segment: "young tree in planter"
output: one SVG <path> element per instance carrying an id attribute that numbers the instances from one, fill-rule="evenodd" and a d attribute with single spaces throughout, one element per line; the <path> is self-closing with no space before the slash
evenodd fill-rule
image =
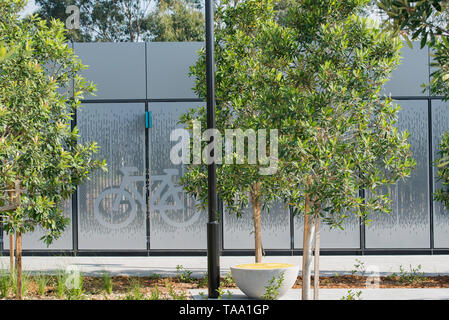
<path id="1" fill-rule="evenodd" d="M 77 129 L 71 129 L 71 122 L 74 110 L 78 107 L 83 93 L 91 91 L 95 88 L 77 73 L 84 67 L 66 43 L 65 32 L 62 22 L 53 21 L 50 25 L 35 17 L 24 20 L 19 19 L 18 12 L 23 8 L 24 0 L 0 0 L 0 47 L 6 48 L 3 52 L 11 52 L 8 57 L 0 60 L 0 163 L 0 190 L 9 189 L 16 184 L 21 191 L 20 196 L 15 201 L 16 209 L 6 211 L 2 213 L 2 226 L 5 231 L 16 234 L 17 266 L 17 297 L 21 299 L 21 241 L 23 233 L 33 231 L 38 225 L 46 232 L 42 239 L 48 245 L 63 232 L 68 222 L 62 212 L 63 202 L 71 196 L 77 184 L 84 181 L 92 170 L 100 167 L 104 168 L 104 162 L 92 160 L 92 155 L 98 149 L 95 143 L 82 145 L 77 143 L 78 133 Z M 8 204 L 9 199 L 1 193 L 0 206 Z"/>
<path id="2" fill-rule="evenodd" d="M 319 261 L 319 233 L 321 220 L 333 227 L 341 227 L 342 222 L 352 214 L 368 223 L 367 216 L 373 212 L 389 212 L 389 197 L 379 189 L 409 175 L 414 164 L 407 140 L 408 133 L 399 133 L 395 125 L 399 108 L 380 95 L 381 88 L 399 62 L 400 40 L 385 32 L 369 19 L 361 17 L 359 13 L 371 1 L 359 0 L 303 0 L 295 2 L 289 10 L 284 21 L 290 40 L 280 41 L 267 41 L 276 59 L 293 62 L 287 66 L 268 74 L 273 80 L 266 95 L 276 97 L 281 96 L 281 103 L 274 108 L 268 121 L 282 123 L 279 136 L 280 166 L 291 187 L 286 197 L 295 212 L 304 214 L 303 270 L 302 299 L 310 299 L 311 266 L 313 238 L 315 237 L 315 298 L 318 299 Z M 359 196 L 359 190 L 366 190 L 367 198 Z M 275 78 L 280 74 L 280 82 Z"/>
<path id="3" fill-rule="evenodd" d="M 273 106 L 268 107 L 264 104 L 266 100 L 262 98 L 268 89 L 264 81 L 264 75 L 273 68 L 266 59 L 262 59 L 265 44 L 262 37 L 264 31 L 278 28 L 274 21 L 275 14 L 271 0 L 250 0 L 244 1 L 224 0 L 217 8 L 215 19 L 216 23 L 215 35 L 216 39 L 216 127 L 226 137 L 222 140 L 218 134 L 213 135 L 218 147 L 214 152 L 217 165 L 217 185 L 218 193 L 227 211 L 240 216 L 245 208 L 251 203 L 254 227 L 255 251 L 255 263 L 262 261 L 261 211 L 279 197 L 284 179 L 280 174 L 277 159 L 277 132 L 269 129 L 278 129 L 277 125 L 271 122 L 268 114 Z M 206 131 L 202 141 L 193 140 L 193 159 L 181 181 L 186 191 L 197 199 L 203 207 L 207 204 L 207 163 L 201 162 L 200 146 L 207 147 L 205 141 L 210 141 Z M 196 65 L 191 68 L 192 73 L 196 78 L 195 92 L 205 100 L 207 91 L 206 84 L 205 51 L 203 50 Z M 197 120 L 202 128 L 206 128 L 206 108 L 198 108 L 183 116 L 181 120 L 189 129 L 196 130 L 193 120 Z M 248 143 L 236 140 L 237 147 L 229 154 L 229 143 L 233 143 L 232 133 L 237 133 L 247 134 Z M 266 130 L 266 141 L 263 137 L 263 133 L 259 129 Z M 204 153 L 209 155 L 211 150 L 205 149 Z"/>

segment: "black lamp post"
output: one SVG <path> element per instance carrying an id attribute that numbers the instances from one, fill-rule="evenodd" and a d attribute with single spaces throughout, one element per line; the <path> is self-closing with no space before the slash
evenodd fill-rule
<path id="1" fill-rule="evenodd" d="M 219 250 L 219 226 L 217 212 L 216 170 L 216 165 L 214 161 L 212 164 L 208 165 L 208 210 L 209 220 L 207 226 L 207 244 L 208 266 L 208 298 L 217 298 L 220 279 Z M 214 19 L 213 0 L 205 0 L 205 7 L 206 33 L 206 70 L 207 92 L 207 128 L 211 129 L 215 128 L 215 71 L 214 67 L 215 63 L 214 56 Z"/>

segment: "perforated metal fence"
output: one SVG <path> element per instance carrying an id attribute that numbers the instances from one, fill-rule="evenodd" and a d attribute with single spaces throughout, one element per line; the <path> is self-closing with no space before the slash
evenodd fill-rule
<path id="1" fill-rule="evenodd" d="M 65 206 L 65 214 L 71 218 L 71 224 L 60 238 L 48 249 L 39 239 L 42 234 L 38 231 L 24 236 L 23 245 L 25 254 L 116 255 L 206 254 L 206 213 L 195 210 L 195 204 L 174 182 L 183 172 L 182 166 L 174 166 L 169 159 L 171 143 L 169 139 L 170 131 L 178 126 L 179 117 L 189 109 L 205 104 L 191 91 L 195 81 L 188 76 L 189 66 L 194 63 L 202 43 L 73 43 L 73 49 L 90 68 L 83 73 L 98 86 L 97 96 L 87 96 L 82 109 L 77 112 L 75 123 L 78 127 L 83 141 L 96 141 L 100 147 L 98 158 L 106 159 L 109 171 L 92 173 L 91 181 L 79 187 L 77 193 Z M 441 134 L 449 129 L 449 104 L 422 91 L 421 84 L 428 82 L 430 73 L 428 48 L 421 50 L 417 44 L 413 49 L 403 47 L 403 62 L 385 88 L 385 93 L 391 95 L 401 106 L 398 127 L 409 131 L 412 150 L 417 166 L 409 179 L 391 188 L 393 212 L 389 215 L 375 215 L 369 227 L 363 226 L 355 218 L 344 223 L 344 230 L 330 230 L 324 227 L 321 240 L 323 254 L 346 254 L 449 253 L 449 213 L 438 203 L 432 201 L 432 191 L 438 186 L 431 163 L 435 157 Z M 266 254 L 299 254 L 302 246 L 302 219 L 295 217 L 280 205 L 262 215 L 262 228 L 263 246 Z M 240 219 L 225 213 L 221 221 L 223 254 L 250 254 L 253 247 L 252 222 L 249 210 Z M 161 193 L 169 192 L 168 203 L 160 203 Z M 5 255 L 9 245 L 7 241 L 1 243 L 1 249 Z"/>

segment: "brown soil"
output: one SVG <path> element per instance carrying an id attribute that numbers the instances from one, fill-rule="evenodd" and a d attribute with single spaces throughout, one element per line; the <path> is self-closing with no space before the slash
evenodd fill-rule
<path id="1" fill-rule="evenodd" d="M 380 288 L 449 288 L 449 276 L 445 276 L 423 277 L 421 276 L 413 278 L 406 278 L 398 276 L 384 276 L 380 278 L 379 284 Z M 367 285 L 367 276 L 349 275 L 341 275 L 343 276 L 320 277 L 320 288 L 365 288 Z M 301 277 L 298 278 L 293 288 L 301 288 Z"/>
<path id="2" fill-rule="evenodd" d="M 161 278 L 156 276 L 152 277 L 140 277 L 116 276 L 111 277 L 112 285 L 112 294 L 106 294 L 103 277 L 83 277 L 83 294 L 73 299 L 81 299 L 108 300 L 125 299 L 191 299 L 188 289 L 203 288 L 208 288 L 204 279 L 192 279 L 182 280 L 177 277 L 169 277 Z M 406 278 L 398 276 L 391 276 L 387 277 L 380 277 L 380 288 L 449 288 L 449 276 L 445 276 L 425 277 L 421 276 L 410 278 Z M 366 288 L 367 276 L 349 275 L 342 275 L 343 276 L 320 277 L 320 288 Z M 63 296 L 59 296 L 57 292 L 57 278 L 52 276 L 49 281 L 43 296 L 39 295 L 37 282 L 30 276 L 26 282 L 26 287 L 24 299 L 68 299 L 69 295 L 66 292 Z M 231 288 L 236 288 L 235 284 L 228 279 L 222 278 L 222 287 L 225 291 Z M 301 276 L 296 281 L 294 288 L 301 288 Z M 14 299 L 14 295 L 11 289 L 7 299 Z"/>

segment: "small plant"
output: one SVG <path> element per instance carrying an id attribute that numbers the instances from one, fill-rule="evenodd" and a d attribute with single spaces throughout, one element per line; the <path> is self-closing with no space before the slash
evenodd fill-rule
<path id="1" fill-rule="evenodd" d="M 224 289 L 220 287 L 217 289 L 218 295 L 217 299 L 218 298 L 220 300 L 222 299 L 225 293 Z"/>
<path id="2" fill-rule="evenodd" d="M 409 271 L 408 273 L 402 265 L 400 267 L 399 281 L 402 283 L 412 284 L 422 282 L 420 281 L 425 281 L 428 279 L 424 276 L 424 272 L 422 271 L 422 267 L 423 266 L 419 265 L 415 268 L 413 268 L 411 264 L 409 267 Z"/>
<path id="3" fill-rule="evenodd" d="M 131 288 L 130 288 L 128 293 L 125 299 L 128 300 L 142 300 L 144 299 L 144 295 L 141 291 L 141 287 L 140 280 L 137 278 L 131 278 L 130 280 L 130 284 Z"/>
<path id="4" fill-rule="evenodd" d="M 74 280 L 73 287 L 67 289 L 66 295 L 68 300 L 80 300 L 83 298 L 84 288 L 83 290 L 84 282 L 84 278 L 82 274 L 81 273 L 74 276 L 76 277 Z"/>
<path id="5" fill-rule="evenodd" d="M 109 274 L 105 271 L 104 273 L 103 271 L 103 287 L 106 293 L 108 294 L 112 294 L 113 289 L 112 280 Z"/>
<path id="6" fill-rule="evenodd" d="M 63 298 L 66 292 L 66 283 L 68 276 L 64 271 L 59 271 L 56 277 L 55 291 L 58 298 L 61 299 Z"/>
<path id="7" fill-rule="evenodd" d="M 362 277 L 365 275 L 366 271 L 366 266 L 364 262 L 359 259 L 356 259 L 356 264 L 354 264 L 354 267 L 355 269 L 351 271 L 351 274 L 354 275 L 359 272 Z"/>
<path id="8" fill-rule="evenodd" d="M 231 272 L 228 272 L 225 277 L 221 282 L 220 286 L 225 286 L 225 287 L 234 285 L 235 283 L 232 277 L 232 276 Z"/>
<path id="9" fill-rule="evenodd" d="M 220 288 L 217 289 L 218 294 L 218 299 L 222 299 L 222 297 L 226 294 L 229 300 L 231 298 L 232 294 L 233 293 L 229 290 L 226 291 L 223 289 L 221 287 L 226 287 L 231 286 L 235 283 L 232 277 L 231 272 L 228 272 L 225 277 L 222 281 L 220 281 Z"/>
<path id="10" fill-rule="evenodd" d="M 393 281 L 399 276 L 394 272 L 391 274 L 386 276 L 385 279 L 388 280 Z"/>
<path id="11" fill-rule="evenodd" d="M 217 299 L 218 298 L 220 300 L 226 295 L 227 298 L 230 299 L 231 299 L 232 295 L 232 292 L 230 290 L 226 290 L 226 291 L 222 288 L 221 287 L 217 289 L 218 295 Z M 205 294 L 201 292 L 200 295 L 202 296 Z"/>
<path id="12" fill-rule="evenodd" d="M 44 296 L 46 292 L 47 285 L 49 284 L 50 278 L 50 277 L 44 274 L 40 273 L 35 276 L 36 286 L 37 284 L 38 293 L 40 296 Z"/>
<path id="13" fill-rule="evenodd" d="M 169 294 L 173 299 L 174 300 L 186 300 L 186 295 L 184 291 L 183 291 L 179 294 L 176 293 L 173 288 L 171 284 L 168 284 Z"/>
<path id="14" fill-rule="evenodd" d="M 203 299 L 207 299 L 205 293 L 203 292 L 199 292 L 199 296 Z"/>
<path id="15" fill-rule="evenodd" d="M 204 287 L 208 285 L 208 273 L 207 271 L 202 279 L 201 277 L 198 281 L 198 287 Z"/>
<path id="16" fill-rule="evenodd" d="M 160 298 L 160 292 L 158 287 L 156 286 L 154 290 L 151 291 L 150 296 L 150 300 L 159 300 Z"/>
<path id="17" fill-rule="evenodd" d="M 8 297 L 13 285 L 12 277 L 10 273 L 9 272 L 2 269 L 0 271 L 0 298 L 4 298 Z"/>
<path id="18" fill-rule="evenodd" d="M 185 282 L 191 282 L 195 280 L 192 277 L 192 272 L 188 270 L 184 269 L 185 268 L 181 265 L 177 265 L 176 270 L 177 268 L 178 276 L 177 276 L 180 281 Z"/>
<path id="19" fill-rule="evenodd" d="M 273 276 L 269 283 L 270 284 L 265 287 L 265 293 L 262 298 L 265 300 L 276 300 L 279 296 L 279 290 L 284 280 L 284 272 L 282 272 L 279 277 L 280 278 L 276 278 L 276 276 Z"/>
<path id="20" fill-rule="evenodd" d="M 159 274 L 154 273 L 148 276 L 150 277 L 148 278 L 152 279 L 156 279 L 156 280 L 161 278 L 163 277 Z"/>
<path id="21" fill-rule="evenodd" d="M 361 300 L 360 296 L 361 298 L 362 291 L 358 291 L 348 290 L 347 295 L 342 297 L 341 300 Z"/>

